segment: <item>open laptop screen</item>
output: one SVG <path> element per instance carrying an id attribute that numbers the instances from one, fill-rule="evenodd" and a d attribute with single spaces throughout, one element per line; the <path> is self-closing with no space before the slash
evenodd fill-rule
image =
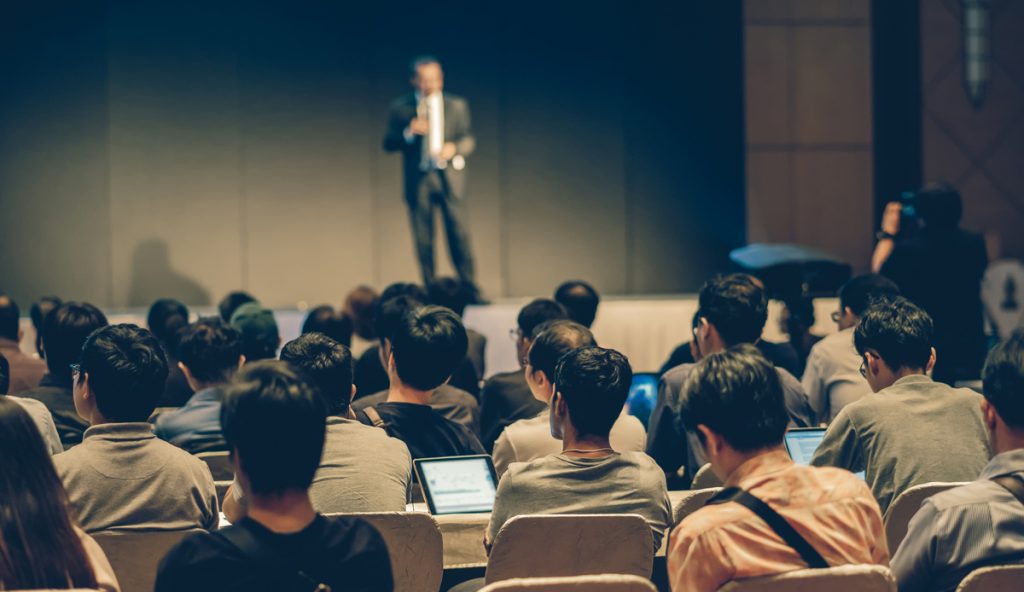
<path id="1" fill-rule="evenodd" d="M 812 459 L 826 432 L 826 428 L 801 428 L 788 430 L 785 436 L 785 446 L 792 459 L 798 464 L 805 465 L 810 465 Z M 865 479 L 865 474 L 863 471 L 855 474 L 862 479 Z"/>
<path id="2" fill-rule="evenodd" d="M 446 514 L 490 512 L 493 508 L 496 492 L 497 478 L 490 456 L 485 455 L 420 459 L 415 460 L 416 471 L 432 514 L 438 515 Z"/>

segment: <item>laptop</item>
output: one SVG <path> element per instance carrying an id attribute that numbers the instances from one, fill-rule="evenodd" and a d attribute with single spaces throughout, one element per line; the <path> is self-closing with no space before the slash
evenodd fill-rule
<path id="1" fill-rule="evenodd" d="M 431 514 L 436 515 L 492 512 L 498 481 L 491 457 L 487 455 L 471 455 L 467 456 L 415 459 L 414 463 L 416 472 Z"/>
<path id="2" fill-rule="evenodd" d="M 657 401 L 657 392 L 659 376 L 655 373 L 634 373 L 628 397 L 626 403 L 627 412 L 640 420 L 646 428 L 649 423 L 649 419 Z"/>
<path id="3" fill-rule="evenodd" d="M 786 432 L 784 441 L 787 451 L 795 463 L 803 465 L 810 465 L 812 459 L 826 432 L 826 428 L 792 428 Z M 855 474 L 862 479 L 865 479 L 865 472 L 862 471 Z"/>

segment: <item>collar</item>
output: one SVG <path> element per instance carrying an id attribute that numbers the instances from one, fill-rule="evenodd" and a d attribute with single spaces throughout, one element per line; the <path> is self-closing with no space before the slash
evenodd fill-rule
<path id="1" fill-rule="evenodd" d="M 893 383 L 890 387 L 898 385 L 925 384 L 933 382 L 932 378 L 924 374 L 914 374 L 899 379 Z"/>
<path id="2" fill-rule="evenodd" d="M 56 387 L 71 390 L 73 386 L 70 376 L 70 371 L 69 369 L 67 378 L 63 381 L 54 374 L 50 372 L 45 373 L 40 381 L 39 386 L 44 387 Z"/>
<path id="3" fill-rule="evenodd" d="M 144 422 L 127 422 L 123 423 L 111 423 L 92 426 L 87 429 L 84 434 L 85 439 L 94 438 L 109 441 L 136 441 L 156 438 L 151 424 Z"/>
<path id="4" fill-rule="evenodd" d="M 209 387 L 196 392 L 190 398 L 189 402 L 197 402 L 214 401 L 218 402 L 222 400 L 224 395 L 223 387 L 218 386 L 212 386 L 214 387 Z"/>
<path id="5" fill-rule="evenodd" d="M 759 454 L 743 463 L 732 472 L 725 481 L 724 487 L 740 487 L 742 483 L 751 479 L 764 477 L 784 470 L 793 466 L 793 461 L 785 451 L 780 449 L 773 450 Z"/>
<path id="6" fill-rule="evenodd" d="M 1024 472 L 1024 449 L 1016 449 L 1001 453 L 993 457 L 982 471 L 980 475 L 980 479 L 984 480 L 1015 473 Z"/>

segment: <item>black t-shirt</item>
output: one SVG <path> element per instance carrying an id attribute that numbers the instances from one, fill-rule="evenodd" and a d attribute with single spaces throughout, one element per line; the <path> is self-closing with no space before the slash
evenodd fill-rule
<path id="1" fill-rule="evenodd" d="M 481 394 L 481 412 L 480 429 L 484 445 L 488 450 L 492 450 L 495 442 L 507 426 L 521 419 L 527 419 L 535 417 L 547 408 L 546 404 L 539 401 L 533 396 L 522 370 L 496 374 L 487 380 Z"/>
<path id="2" fill-rule="evenodd" d="M 249 592 L 312 592 L 318 583 L 328 584 L 334 592 L 389 592 L 393 589 L 391 569 L 387 547 L 380 534 L 365 520 L 348 517 L 326 517 L 318 514 L 314 521 L 302 531 L 291 534 L 276 534 L 248 517 L 227 529 L 247 529 L 269 556 L 280 558 L 278 563 L 252 558 L 216 531 L 199 533 L 188 537 L 172 549 L 160 563 L 155 588 L 156 592 L 244 591 Z M 309 579 L 299 577 L 298 570 L 307 575 Z"/>
<path id="3" fill-rule="evenodd" d="M 385 424 L 384 428 L 389 435 L 405 442 L 413 459 L 482 454 L 486 453 L 477 437 L 465 427 L 444 417 L 429 406 L 410 403 L 386 402 L 372 406 Z M 357 419 L 368 425 L 374 425 L 364 411 L 357 412 Z"/>

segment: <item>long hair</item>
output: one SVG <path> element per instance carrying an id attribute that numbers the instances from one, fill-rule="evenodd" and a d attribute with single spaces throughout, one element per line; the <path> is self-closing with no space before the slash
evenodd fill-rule
<path id="1" fill-rule="evenodd" d="M 0 536 L 0 589 L 69 588 L 97 588 L 96 576 L 70 518 L 68 497 L 55 470 L 37 427 L 20 405 L 5 397 L 0 397 Z"/>

